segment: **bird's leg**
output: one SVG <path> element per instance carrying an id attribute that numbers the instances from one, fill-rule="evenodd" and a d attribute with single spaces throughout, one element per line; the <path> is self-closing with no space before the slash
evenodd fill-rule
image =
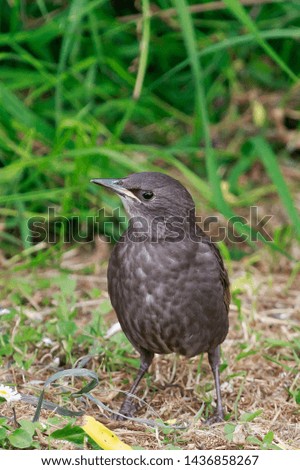
<path id="1" fill-rule="evenodd" d="M 129 417 L 133 416 L 133 415 L 136 410 L 135 406 L 132 399 L 132 396 L 137 388 L 139 383 L 148 369 L 152 362 L 154 354 L 148 351 L 142 350 L 141 352 L 140 361 L 141 361 L 139 370 L 136 378 L 132 386 L 129 391 L 129 395 L 125 399 L 119 411 L 119 413 L 125 416 Z M 113 417 L 117 420 L 124 420 L 125 418 L 121 416 L 117 415 Z"/>
<path id="2" fill-rule="evenodd" d="M 206 424 L 211 424 L 223 421 L 224 417 L 224 411 L 223 411 L 221 395 L 220 380 L 219 368 L 220 362 L 220 346 L 218 345 L 217 347 L 209 351 L 208 352 L 208 357 L 209 363 L 213 373 L 215 384 L 217 400 L 217 407 L 214 413 L 210 418 L 206 420 Z"/>

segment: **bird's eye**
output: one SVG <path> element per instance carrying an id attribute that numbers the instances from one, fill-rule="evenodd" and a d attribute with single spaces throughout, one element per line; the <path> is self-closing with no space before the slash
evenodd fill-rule
<path id="1" fill-rule="evenodd" d="M 153 195 L 154 195 L 153 192 L 149 191 L 145 191 L 147 192 L 143 192 L 142 195 L 143 199 L 148 200 L 152 199 Z"/>

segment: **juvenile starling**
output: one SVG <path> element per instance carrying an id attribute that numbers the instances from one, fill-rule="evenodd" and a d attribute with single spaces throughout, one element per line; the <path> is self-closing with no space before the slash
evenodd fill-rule
<path id="1" fill-rule="evenodd" d="M 228 275 L 217 247 L 196 223 L 195 206 L 192 197 L 181 183 L 167 175 L 157 172 L 144 172 L 130 175 L 120 179 L 95 179 L 91 181 L 107 188 L 119 195 L 130 218 L 128 228 L 113 249 L 108 266 L 108 289 L 111 301 L 124 333 L 140 355 L 141 364 L 136 378 L 120 409 L 120 414 L 131 417 L 136 410 L 131 397 L 151 363 L 155 354 L 166 354 L 175 352 L 187 357 L 192 357 L 204 352 L 208 353 L 209 362 L 214 376 L 217 399 L 217 407 L 214 414 L 208 422 L 222 421 L 224 415 L 221 398 L 219 371 L 220 355 L 220 345 L 224 340 L 228 331 L 228 314 L 230 298 Z"/>

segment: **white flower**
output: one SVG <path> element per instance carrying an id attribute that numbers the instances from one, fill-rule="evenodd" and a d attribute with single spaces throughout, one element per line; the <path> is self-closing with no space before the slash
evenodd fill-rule
<path id="1" fill-rule="evenodd" d="M 0 384 L 0 398 L 3 398 L 8 402 L 18 401 L 21 400 L 21 396 L 17 391 L 10 387 Z"/>

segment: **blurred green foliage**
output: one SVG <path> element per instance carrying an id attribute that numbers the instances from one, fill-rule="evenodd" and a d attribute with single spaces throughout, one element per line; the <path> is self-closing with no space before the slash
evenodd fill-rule
<path id="1" fill-rule="evenodd" d="M 151 5 L 156 7 L 154 16 L 149 16 L 149 0 L 143 0 L 139 11 L 128 2 L 126 11 L 122 10 L 120 2 L 103 0 L 66 0 L 27 2 L 17 0 L 2 2 L 0 24 L 0 188 L 0 247 L 6 255 L 11 256 L 21 249 L 30 250 L 28 218 L 32 216 L 47 216 L 47 207 L 55 207 L 57 216 L 77 216 L 82 220 L 96 208 L 103 207 L 110 211 L 120 204 L 117 198 L 89 184 L 90 177 L 121 177 L 130 172 L 150 170 L 166 171 L 181 179 L 191 189 L 199 207 L 207 212 L 216 210 L 227 218 L 252 205 L 258 205 L 271 196 L 278 202 L 277 195 L 287 215 L 291 229 L 290 238 L 300 233 L 300 220 L 293 201 L 293 185 L 284 179 L 279 166 L 280 160 L 294 169 L 299 150 L 276 137 L 276 128 L 272 119 L 272 107 L 283 109 L 290 103 L 295 115 L 299 117 L 300 29 L 300 8 L 298 2 L 256 2 L 244 8 L 238 0 L 226 0 L 222 8 L 209 7 L 209 2 L 158 0 Z M 252 178 L 252 170 L 258 166 L 262 181 Z M 189 6 L 198 6 L 206 11 L 191 13 Z M 299 118 L 293 118 L 292 130 L 299 129 Z M 278 96 L 274 101 L 259 99 L 264 96 Z M 279 241 L 272 245 L 284 250 Z M 239 230 L 248 232 L 242 225 Z"/>

